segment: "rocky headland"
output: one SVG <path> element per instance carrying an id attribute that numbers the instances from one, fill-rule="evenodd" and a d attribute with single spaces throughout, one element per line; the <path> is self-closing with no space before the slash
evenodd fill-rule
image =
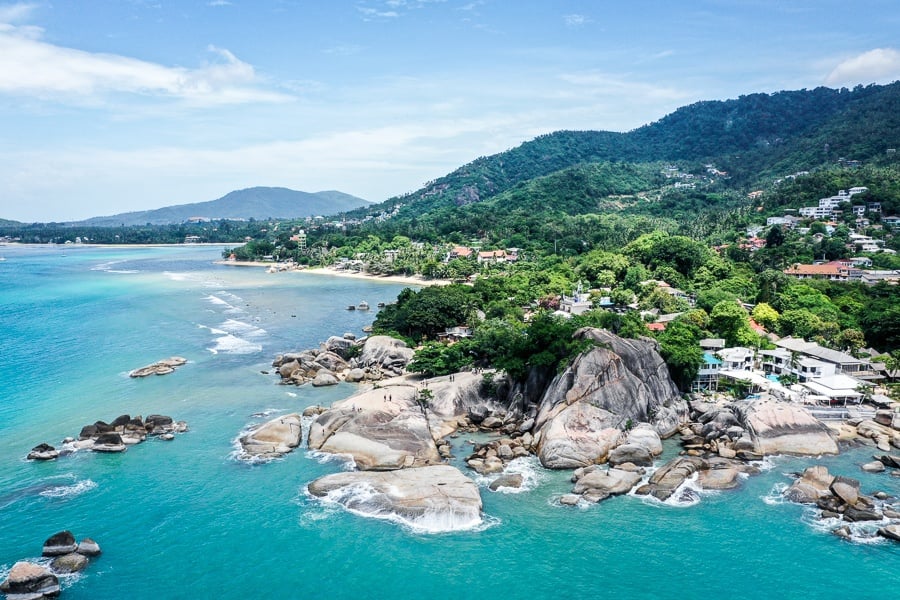
<path id="1" fill-rule="evenodd" d="M 570 362 L 565 370 L 550 377 L 533 373 L 523 382 L 512 382 L 499 372 L 475 370 L 427 379 L 404 372 L 413 352 L 401 342 L 380 336 L 359 340 L 335 336 L 316 350 L 282 355 L 275 361 L 282 381 L 297 384 L 315 381 L 323 369 L 336 375 L 336 380 L 363 382 L 362 390 L 326 408 L 310 408 L 304 415 L 314 417 L 306 442 L 310 450 L 346 457 L 356 470 L 309 483 L 309 494 L 335 501 L 360 514 L 405 521 L 403 508 L 384 490 L 402 476 L 406 485 L 421 486 L 408 495 L 424 500 L 440 489 L 429 481 L 459 469 L 446 464 L 452 453 L 450 439 L 466 432 L 490 432 L 497 437 L 473 445 L 471 454 L 464 459 L 465 466 L 486 478 L 489 490 L 514 489 L 523 484 L 523 477 L 509 466 L 518 459 L 535 456 L 544 468 L 573 470 L 573 489 L 559 499 L 561 504 L 596 503 L 620 494 L 646 495 L 662 502 L 689 502 L 698 490 L 724 490 L 739 487 L 743 477 L 759 472 L 759 461 L 769 455 L 819 456 L 838 453 L 840 440 L 889 447 L 900 443 L 893 413 L 829 428 L 800 405 L 764 400 L 710 402 L 704 397 L 683 398 L 672 381 L 654 339 L 623 339 L 605 330 L 585 328 L 575 334 L 595 344 Z M 677 435 L 681 446 L 679 455 L 659 465 L 664 439 Z M 445 522 L 461 522 L 449 515 Z M 437 512 L 440 502 L 428 505 Z"/>

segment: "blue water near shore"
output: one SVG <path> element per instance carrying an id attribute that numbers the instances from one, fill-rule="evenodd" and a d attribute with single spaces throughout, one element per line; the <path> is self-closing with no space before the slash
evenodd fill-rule
<path id="1" fill-rule="evenodd" d="M 271 415 L 346 398 L 357 388 L 348 384 L 321 389 L 278 386 L 274 375 L 263 374 L 277 352 L 314 346 L 334 333 L 359 332 L 373 314 L 345 311 L 347 304 L 393 300 L 403 285 L 297 273 L 265 274 L 262 269 L 215 266 L 220 247 L 115 248 L 6 246 L 0 252 L 0 336 L 0 577 L 18 560 L 39 557 L 43 539 L 64 528 L 99 541 L 104 552 L 82 575 L 64 580 L 64 599 L 170 598 L 484 598 L 507 597 L 554 598 L 603 595 L 624 598 L 888 598 L 896 595 L 900 566 L 900 543 L 846 543 L 815 524 L 807 508 L 779 502 L 776 490 L 814 459 L 774 458 L 762 474 L 745 480 L 740 490 L 705 494 L 690 506 L 669 506 L 636 497 L 618 497 L 588 508 L 559 507 L 555 499 L 570 490 L 569 473 L 543 471 L 533 461 L 523 465 L 534 483 L 521 494 L 498 494 L 481 487 L 487 522 L 479 530 L 440 534 L 420 533 L 390 522 L 366 519 L 306 497 L 306 483 L 343 467 L 300 450 L 278 461 L 251 466 L 231 456 L 239 432 Z M 190 431 L 171 442 L 152 440 L 114 456 L 80 452 L 45 464 L 25 461 L 28 449 L 43 441 L 55 444 L 98 419 L 109 421 L 121 414 L 167 414 L 189 423 Z M 873 452 L 856 450 L 820 460 L 832 471 L 861 479 L 864 490 L 900 494 L 900 481 L 887 474 L 867 475 L 858 468 Z M 129 370 L 175 354 L 191 361 L 170 376 L 129 379 Z"/>

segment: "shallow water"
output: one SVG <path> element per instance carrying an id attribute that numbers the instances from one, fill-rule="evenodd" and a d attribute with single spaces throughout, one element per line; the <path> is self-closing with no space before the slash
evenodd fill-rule
<path id="1" fill-rule="evenodd" d="M 344 464 L 300 450 L 280 460 L 253 465 L 234 459 L 234 440 L 242 430 L 273 415 L 329 403 L 353 393 L 353 384 L 319 389 L 281 386 L 268 370 L 275 353 L 313 346 L 333 334 L 360 332 L 374 314 L 344 310 L 349 303 L 389 301 L 404 287 L 398 284 L 213 265 L 221 249 L 208 247 L 116 248 L 6 246 L 0 264 L 0 390 L 0 570 L 4 574 L 16 560 L 39 556 L 43 540 L 63 528 L 99 541 L 104 553 L 79 577 L 64 581 L 64 598 L 289 598 L 554 597 L 608 594 L 631 598 L 687 598 L 710 595 L 749 598 L 892 597 L 896 592 L 900 545 L 881 541 L 853 544 L 838 540 L 811 519 L 806 508 L 780 502 L 773 490 L 814 460 L 777 457 L 765 473 L 745 480 L 741 490 L 699 495 L 699 501 L 679 508 L 628 495 L 587 507 L 561 507 L 555 500 L 570 490 L 569 473 L 544 471 L 531 459 L 517 467 L 526 474 L 527 488 L 519 493 L 492 493 L 477 475 L 485 507 L 486 523 L 475 530 L 440 534 L 421 533 L 389 521 L 367 519 L 305 496 L 305 485 L 313 478 L 342 469 Z M 27 462 L 27 450 L 43 441 L 55 444 L 96 420 L 110 420 L 121 414 L 165 414 L 187 421 L 191 430 L 170 442 L 151 440 L 117 456 L 80 452 L 49 463 Z M 886 474 L 868 475 L 858 469 L 872 452 L 855 451 L 821 460 L 833 471 L 861 479 L 865 492 L 880 489 L 900 495 L 900 481 Z M 171 375 L 135 380 L 127 372 L 173 354 L 191 361 Z M 459 465 L 466 451 L 465 435 L 455 440 Z"/>

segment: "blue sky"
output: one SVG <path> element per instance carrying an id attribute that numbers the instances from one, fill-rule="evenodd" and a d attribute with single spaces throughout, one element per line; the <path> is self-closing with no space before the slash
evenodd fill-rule
<path id="1" fill-rule="evenodd" d="M 896 0 L 617 0 L 293 0 L 62 0 L 7 3 L 0 0 L 0 217 L 29 221 L 70 220 L 218 198 L 231 190 L 259 185 L 283 186 L 306 191 L 336 189 L 374 201 L 411 191 L 479 156 L 500 152 L 543 133 L 564 129 L 597 129 L 625 131 L 656 120 L 684 104 L 757 92 L 889 82 L 900 79 L 900 3 Z"/>

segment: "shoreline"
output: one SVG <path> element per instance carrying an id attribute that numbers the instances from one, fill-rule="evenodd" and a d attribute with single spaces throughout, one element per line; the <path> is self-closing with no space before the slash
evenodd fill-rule
<path id="1" fill-rule="evenodd" d="M 452 280 L 440 279 L 426 279 L 420 276 L 384 275 L 377 275 L 360 272 L 349 272 L 331 267 L 314 267 L 316 268 L 288 269 L 278 273 L 298 273 L 330 276 L 378 281 L 390 283 L 403 283 L 420 286 L 430 286 L 435 285 L 440 286 L 452 284 Z M 275 262 L 249 261 L 238 261 L 218 260 L 214 264 L 237 267 L 248 267 L 269 268 L 280 264 Z"/>

